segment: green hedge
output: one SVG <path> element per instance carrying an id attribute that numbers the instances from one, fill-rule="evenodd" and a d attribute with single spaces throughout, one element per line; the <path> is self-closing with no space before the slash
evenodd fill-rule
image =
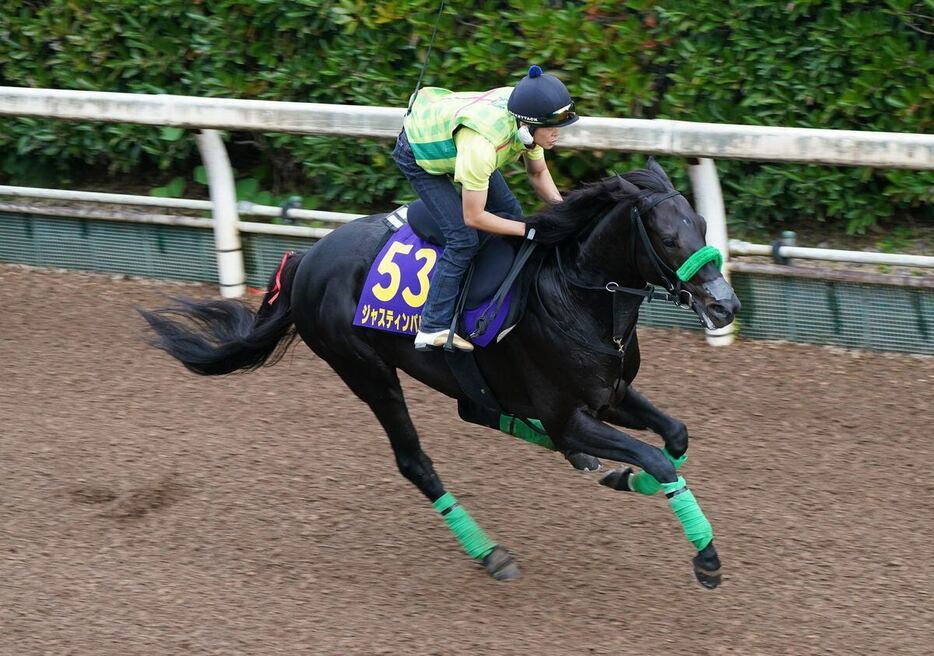
<path id="1" fill-rule="evenodd" d="M 932 1 L 889 0 L 883 1 L 661 0 L 566 2 L 516 1 L 453 3 L 445 9 L 425 84 L 476 90 L 515 82 L 531 61 L 563 76 L 584 115 L 591 115 L 925 133 L 934 130 L 934 55 L 930 42 Z M 123 0 L 104 3 L 89 0 L 0 0 L 0 85 L 374 105 L 404 106 L 418 74 L 438 5 L 437 0 L 290 0 Z M 782 223 L 819 220 L 856 232 L 909 215 L 930 217 L 934 173 L 733 162 L 719 162 L 728 209 L 737 231 L 776 231 Z M 198 157 L 193 142 L 174 131 L 127 125 L 3 119 L 0 137 L 0 172 L 9 183 L 67 184 L 92 171 L 136 178 L 153 168 L 194 185 Z M 240 133 L 231 135 L 232 158 L 240 176 L 281 197 L 298 192 L 309 206 L 351 210 L 384 208 L 412 194 L 389 157 L 390 145 L 384 141 Z M 560 187 L 568 187 L 644 161 L 618 153 L 558 152 L 552 167 Z M 513 186 L 528 209 L 536 206 L 517 169 Z M 686 186 L 677 160 L 670 161 L 680 184 Z"/>

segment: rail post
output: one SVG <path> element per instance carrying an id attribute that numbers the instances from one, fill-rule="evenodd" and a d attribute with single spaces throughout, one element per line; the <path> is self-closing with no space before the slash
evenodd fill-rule
<path id="1" fill-rule="evenodd" d="M 245 294 L 245 271 L 238 225 L 239 221 L 232 169 L 222 138 L 217 130 L 203 128 L 197 136 L 197 141 L 207 174 L 212 208 L 218 276 L 221 296 L 228 298 L 236 298 Z"/>
<path id="2" fill-rule="evenodd" d="M 723 276 L 729 283 L 729 245 L 727 233 L 725 210 L 722 193 L 714 160 L 707 158 L 688 158 L 688 171 L 692 186 L 695 210 L 707 220 L 707 243 L 717 248 L 723 256 Z M 725 346 L 733 343 L 734 325 L 732 323 L 719 329 L 705 329 L 707 343 L 713 346 Z"/>

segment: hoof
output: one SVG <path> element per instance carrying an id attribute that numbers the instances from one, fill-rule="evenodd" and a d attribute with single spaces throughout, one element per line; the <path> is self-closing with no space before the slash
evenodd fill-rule
<path id="1" fill-rule="evenodd" d="M 482 563 L 487 572 L 495 579 L 499 581 L 506 581 L 516 579 L 521 576 L 521 572 L 518 566 L 509 552 L 500 546 L 496 546 L 489 554 L 482 559 Z"/>
<path id="2" fill-rule="evenodd" d="M 629 478 L 634 473 L 630 467 L 620 470 L 612 470 L 600 479 L 599 483 L 610 488 L 621 491 L 631 491 L 629 484 Z"/>
<path id="3" fill-rule="evenodd" d="M 566 458 L 571 465 L 577 470 L 589 472 L 599 471 L 601 468 L 601 463 L 596 457 L 580 452 L 566 454 Z"/>
<path id="4" fill-rule="evenodd" d="M 720 561 L 717 555 L 712 543 L 711 543 L 697 554 L 692 560 L 695 577 L 702 586 L 708 589 L 714 589 L 718 587 L 722 581 L 722 577 Z"/>

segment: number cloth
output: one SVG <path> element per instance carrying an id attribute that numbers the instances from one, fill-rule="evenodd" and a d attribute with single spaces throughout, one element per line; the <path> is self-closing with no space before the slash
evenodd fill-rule
<path id="1" fill-rule="evenodd" d="M 539 146 L 528 150 L 518 138 L 518 125 L 516 119 L 505 109 L 512 87 L 503 87 L 484 92 L 455 92 L 435 87 L 427 87 L 420 91 L 411 112 L 404 120 L 404 129 L 417 164 L 425 171 L 434 175 L 459 174 L 461 183 L 468 189 L 481 190 L 486 189 L 483 172 L 487 180 L 492 172 L 518 159 L 523 154 L 533 159 L 541 159 L 545 155 Z M 466 140 L 457 140 L 455 135 L 463 131 L 458 128 L 470 128 L 487 143 L 479 144 L 468 134 Z M 458 170 L 458 161 L 463 156 L 467 156 Z M 462 153 L 460 147 L 461 142 L 468 146 Z M 479 188 L 467 185 L 484 184 Z"/>
<path id="2" fill-rule="evenodd" d="M 415 335 L 421 325 L 422 311 L 428 297 L 430 286 L 442 249 L 422 239 L 406 224 L 393 233 L 372 264 L 358 302 L 353 325 L 368 328 L 403 334 Z M 506 297 L 499 311 L 482 334 L 470 339 L 476 345 L 482 347 L 489 345 L 498 335 L 508 315 L 513 296 L 511 291 Z M 476 327 L 478 321 L 492 303 L 492 297 L 473 308 L 465 308 L 464 318 L 468 336 Z"/>

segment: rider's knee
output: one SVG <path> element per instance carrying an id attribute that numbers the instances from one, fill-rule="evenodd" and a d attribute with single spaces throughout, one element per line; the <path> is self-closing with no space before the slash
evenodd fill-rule
<path id="1" fill-rule="evenodd" d="M 507 211 L 512 215 L 517 218 L 522 218 L 524 214 L 523 210 L 517 199 L 513 196 L 512 202 L 507 205 Z"/>
<path id="2" fill-rule="evenodd" d="M 493 208 L 487 210 L 498 215 L 507 215 L 507 218 L 520 219 L 522 218 L 524 213 L 520 204 L 513 196 L 502 200 L 500 204 Z"/>
<path id="3" fill-rule="evenodd" d="M 472 257 L 479 248 L 480 240 L 478 231 L 464 226 L 463 229 L 458 229 L 446 236 L 446 240 L 445 251 L 454 251 L 464 254 L 468 254 Z"/>

